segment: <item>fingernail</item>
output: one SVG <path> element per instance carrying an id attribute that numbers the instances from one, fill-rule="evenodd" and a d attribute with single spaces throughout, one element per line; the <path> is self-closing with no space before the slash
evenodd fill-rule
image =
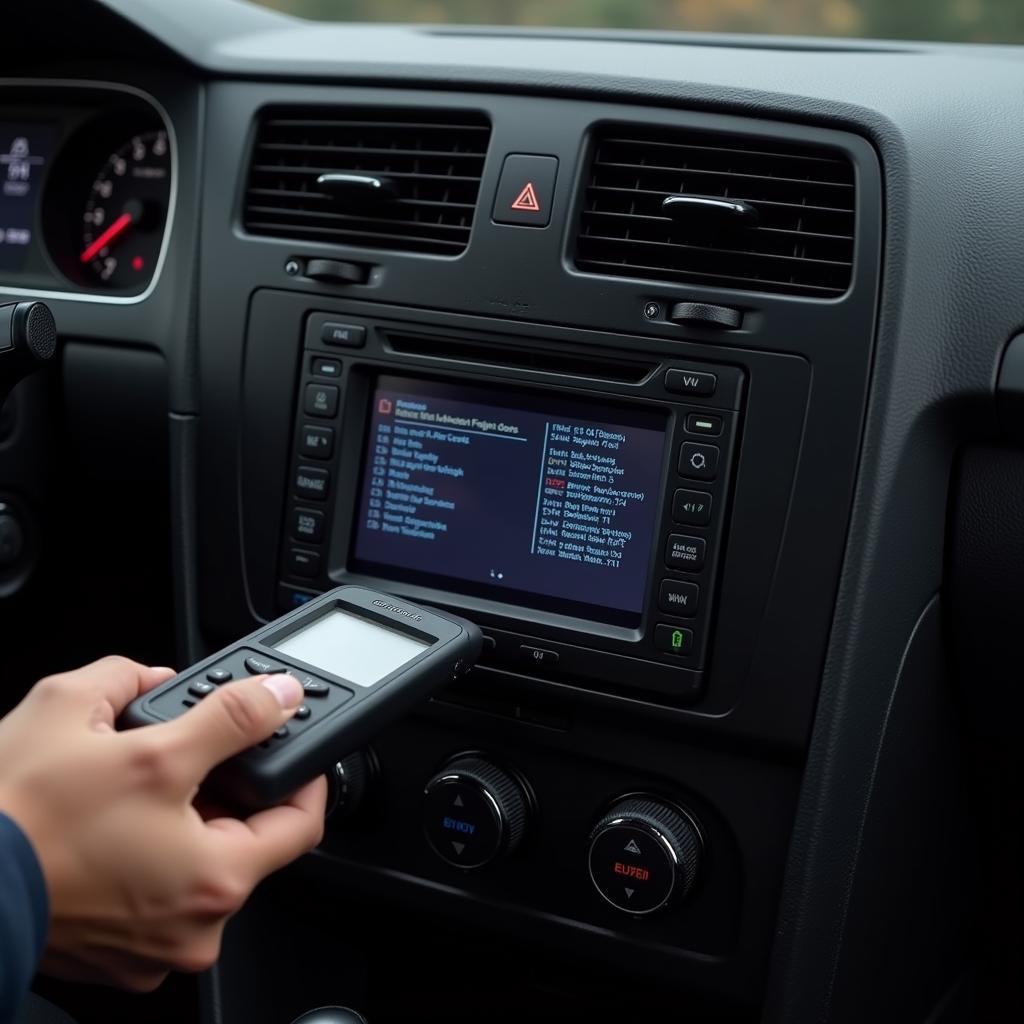
<path id="1" fill-rule="evenodd" d="M 263 680 L 263 684 L 273 695 L 283 709 L 295 709 L 301 702 L 304 695 L 302 684 L 293 676 L 286 674 L 278 674 L 269 676 Z"/>
<path id="2" fill-rule="evenodd" d="M 150 666 L 150 670 L 156 672 L 177 674 L 175 670 L 167 666 Z"/>

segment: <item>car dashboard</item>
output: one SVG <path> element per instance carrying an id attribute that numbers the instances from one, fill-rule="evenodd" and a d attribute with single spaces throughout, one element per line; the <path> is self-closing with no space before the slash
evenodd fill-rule
<path id="1" fill-rule="evenodd" d="M 362 1003 L 371 1022 L 406 1019 L 540 1019 L 646 1020 L 656 1012 L 732 1021 L 961 1020 L 991 928 L 980 918 L 995 811 L 970 785 L 978 747 L 1012 746 L 1008 725 L 989 719 L 1013 653 L 1016 547 L 1015 381 L 1002 359 L 1022 323 L 1021 50 L 1006 48 L 678 35 L 311 25 L 230 2 L 109 3 L 58 20 L 48 4 L 18 15 L 27 46 L 0 82 L 0 292 L 48 301 L 65 343 L 59 374 L 25 382 L 0 427 L 0 501 L 21 532 L 13 558 L 0 543 L 0 589 L 17 625 L 39 615 L 47 583 L 71 577 L 66 652 L 17 645 L 12 660 L 24 685 L 62 659 L 130 646 L 186 665 L 336 585 L 360 583 L 471 618 L 486 635 L 480 665 L 359 751 L 338 751 L 326 837 L 318 850 L 263 888 L 229 930 L 220 966 L 199 982 L 203 1021 L 287 1021 L 319 1002 Z"/>

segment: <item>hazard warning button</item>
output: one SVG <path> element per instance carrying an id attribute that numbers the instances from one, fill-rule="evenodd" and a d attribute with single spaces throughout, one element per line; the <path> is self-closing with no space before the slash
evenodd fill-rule
<path id="1" fill-rule="evenodd" d="M 508 154 L 505 160 L 496 194 L 492 217 L 496 223 L 544 227 L 550 223 L 554 188 L 558 165 L 557 157 L 521 154 Z"/>

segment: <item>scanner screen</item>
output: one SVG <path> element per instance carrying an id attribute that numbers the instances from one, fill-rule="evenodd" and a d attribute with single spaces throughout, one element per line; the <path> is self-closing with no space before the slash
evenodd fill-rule
<path id="1" fill-rule="evenodd" d="M 274 648 L 282 654 L 289 656 L 360 686 L 369 687 L 421 654 L 430 644 L 366 619 L 335 609 L 277 643 Z"/>

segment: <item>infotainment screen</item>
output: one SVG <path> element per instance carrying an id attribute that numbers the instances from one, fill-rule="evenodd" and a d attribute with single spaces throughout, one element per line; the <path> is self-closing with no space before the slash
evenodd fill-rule
<path id="1" fill-rule="evenodd" d="M 636 625 L 643 607 L 660 493 L 667 415 L 653 410 L 493 388 L 381 376 L 373 393 L 353 554 L 353 569 L 616 624 Z"/>

